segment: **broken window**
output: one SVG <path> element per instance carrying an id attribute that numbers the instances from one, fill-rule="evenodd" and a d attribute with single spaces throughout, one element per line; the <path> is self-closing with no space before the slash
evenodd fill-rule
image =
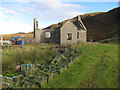
<path id="1" fill-rule="evenodd" d="M 46 38 L 50 38 L 51 37 L 51 33 L 50 32 L 46 32 Z"/>
<path id="2" fill-rule="evenodd" d="M 77 38 L 79 38 L 79 32 L 77 32 Z"/>
<path id="3" fill-rule="evenodd" d="M 67 35 L 67 40 L 72 40 L 72 35 L 73 34 L 69 33 Z"/>

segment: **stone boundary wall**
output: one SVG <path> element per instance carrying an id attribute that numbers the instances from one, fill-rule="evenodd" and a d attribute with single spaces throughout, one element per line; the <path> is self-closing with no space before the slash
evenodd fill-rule
<path id="1" fill-rule="evenodd" d="M 29 44 L 34 43 L 34 38 L 30 37 L 24 37 L 26 38 L 21 38 L 24 40 L 25 44 Z"/>

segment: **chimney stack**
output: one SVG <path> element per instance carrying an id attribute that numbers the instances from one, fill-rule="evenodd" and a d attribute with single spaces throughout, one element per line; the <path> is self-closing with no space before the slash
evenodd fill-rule
<path id="1" fill-rule="evenodd" d="M 38 29 L 38 20 L 37 22 L 35 17 L 34 19 L 34 39 L 35 37 L 35 30 Z"/>
<path id="2" fill-rule="evenodd" d="M 78 21 L 81 21 L 81 18 L 79 14 L 78 17 Z"/>
<path id="3" fill-rule="evenodd" d="M 33 21 L 34 29 L 34 37 L 35 39 L 35 35 L 36 23 L 36 18 L 34 18 L 34 23 Z"/>

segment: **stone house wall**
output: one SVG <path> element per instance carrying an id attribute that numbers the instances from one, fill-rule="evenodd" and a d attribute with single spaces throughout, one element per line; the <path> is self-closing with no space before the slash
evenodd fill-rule
<path id="1" fill-rule="evenodd" d="M 77 27 L 72 23 L 68 20 L 61 28 L 60 31 L 60 44 L 63 44 L 61 45 L 66 44 L 77 44 Z M 72 38 L 71 40 L 68 40 L 68 36 L 66 35 L 70 34 L 71 32 Z"/>
<path id="2" fill-rule="evenodd" d="M 41 29 L 35 31 L 35 34 L 36 32 L 35 39 L 36 43 L 59 43 L 59 30 L 52 30 L 48 29 L 40 30 Z M 50 33 L 50 37 L 48 38 L 46 37 L 46 33 L 50 32 L 48 33 Z"/>
<path id="3" fill-rule="evenodd" d="M 86 42 L 86 30 L 80 30 L 80 37 L 79 41 L 82 42 Z"/>

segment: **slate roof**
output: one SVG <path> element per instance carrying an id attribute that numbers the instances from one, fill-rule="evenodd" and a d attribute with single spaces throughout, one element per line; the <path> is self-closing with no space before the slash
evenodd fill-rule
<path id="1" fill-rule="evenodd" d="M 78 20 L 78 16 L 77 19 L 77 20 L 73 22 L 70 20 L 69 21 L 73 23 L 78 29 L 78 30 L 83 29 L 81 30 L 86 30 L 85 26 L 83 26 L 83 24 Z M 57 30 L 61 28 L 67 21 L 67 19 L 63 24 L 59 23 L 58 22 L 58 26 L 54 28 L 54 27 L 51 29 L 57 29 Z M 44 30 L 48 28 L 49 27 L 45 28 Z M 49 29 L 51 27 L 50 25 Z"/>
<path id="2" fill-rule="evenodd" d="M 73 22 L 76 27 L 80 30 L 80 29 L 85 30 L 86 30 L 83 25 L 82 25 L 80 21 L 76 20 L 78 21 Z"/>

